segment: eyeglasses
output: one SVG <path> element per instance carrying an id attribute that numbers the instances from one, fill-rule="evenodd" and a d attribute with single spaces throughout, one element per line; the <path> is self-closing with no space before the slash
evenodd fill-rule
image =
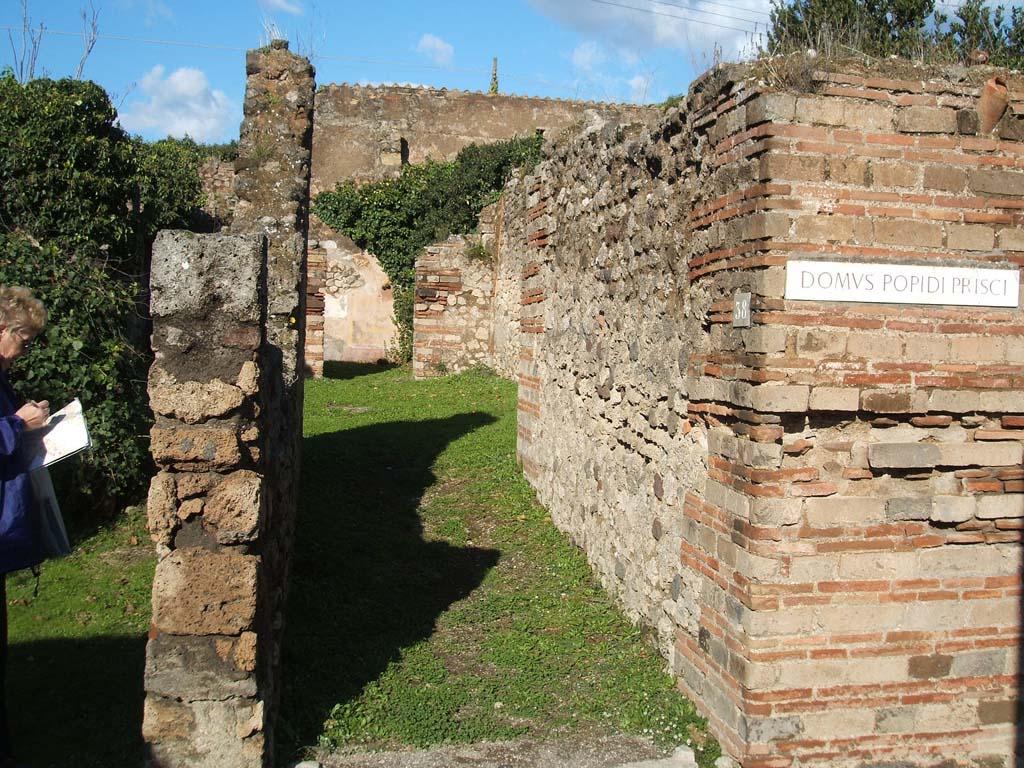
<path id="1" fill-rule="evenodd" d="M 36 336 L 29 335 L 19 330 L 8 329 L 8 331 L 13 337 L 18 339 L 20 343 L 20 346 L 23 351 L 27 351 L 33 344 L 36 340 Z"/>

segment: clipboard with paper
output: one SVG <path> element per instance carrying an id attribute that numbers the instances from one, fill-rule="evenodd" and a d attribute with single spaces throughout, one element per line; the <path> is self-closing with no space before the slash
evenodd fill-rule
<path id="1" fill-rule="evenodd" d="M 61 460 L 91 447 L 92 443 L 80 400 L 76 399 L 51 415 L 43 426 L 25 433 L 22 444 L 37 509 L 36 522 L 42 551 L 47 558 L 63 557 L 70 553 L 71 548 L 54 489 L 47 467 Z"/>
<path id="2" fill-rule="evenodd" d="M 81 402 L 77 398 L 63 408 L 52 414 L 43 426 L 38 429 L 25 433 L 23 437 L 23 446 L 30 471 L 49 466 L 54 463 L 91 447 L 92 443 Z"/>

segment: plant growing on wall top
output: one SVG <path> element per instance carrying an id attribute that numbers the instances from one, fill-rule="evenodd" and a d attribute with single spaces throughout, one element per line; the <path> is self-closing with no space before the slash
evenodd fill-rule
<path id="1" fill-rule="evenodd" d="M 879 58 L 894 56 L 934 63 L 967 62 L 976 50 L 984 50 L 991 65 L 1020 68 L 1024 64 L 1024 8 L 1012 7 L 1008 15 L 1001 5 L 991 9 L 984 0 L 968 0 L 954 10 L 952 18 L 936 7 L 949 5 L 932 0 L 774 0 L 765 52 L 774 55 L 814 49 L 827 56 L 838 57 L 861 54 Z"/>
<path id="2" fill-rule="evenodd" d="M 487 145 L 470 145 L 461 150 L 453 162 L 427 161 L 421 164 L 403 166 L 399 176 L 360 186 L 347 182 L 339 183 L 334 190 L 317 195 L 312 204 L 312 211 L 330 227 L 347 235 L 360 247 L 374 254 L 392 282 L 400 358 L 408 360 L 411 356 L 415 256 L 426 246 L 449 236 L 474 231 L 481 208 L 496 200 L 514 168 L 531 168 L 539 161 L 542 138 L 540 134 Z"/>

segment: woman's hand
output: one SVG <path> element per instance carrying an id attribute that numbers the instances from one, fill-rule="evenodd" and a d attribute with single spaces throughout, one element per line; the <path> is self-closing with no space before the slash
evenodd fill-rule
<path id="1" fill-rule="evenodd" d="M 38 429 L 44 425 L 50 414 L 48 401 L 28 401 L 14 413 L 24 421 L 28 430 Z"/>

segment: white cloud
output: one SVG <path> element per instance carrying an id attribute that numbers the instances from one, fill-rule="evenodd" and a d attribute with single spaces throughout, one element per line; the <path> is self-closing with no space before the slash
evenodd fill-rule
<path id="1" fill-rule="evenodd" d="M 738 57 L 758 30 L 763 32 L 769 20 L 770 0 L 614 0 L 528 0 L 537 11 L 594 40 L 641 55 L 650 47 L 676 49 L 688 53 L 697 59 L 702 55 L 711 55 L 717 46 L 728 60 Z"/>
<path id="2" fill-rule="evenodd" d="M 415 50 L 431 59 L 436 65 L 444 67 L 451 67 L 454 57 L 454 48 L 451 44 L 436 36 L 426 33 L 421 38 Z"/>
<path id="3" fill-rule="evenodd" d="M 642 103 L 648 100 L 651 84 L 651 76 L 644 74 L 637 74 L 628 81 L 630 92 L 630 102 Z"/>
<path id="4" fill-rule="evenodd" d="M 259 4 L 264 10 L 271 11 L 280 11 L 294 15 L 302 15 L 304 11 L 301 4 L 292 0 L 259 0 Z"/>
<path id="5" fill-rule="evenodd" d="M 174 15 L 168 6 L 161 0 L 147 0 L 145 7 L 145 18 L 144 22 L 147 27 L 155 26 L 160 23 L 173 21 Z"/>
<path id="6" fill-rule="evenodd" d="M 154 138 L 190 136 L 199 142 L 221 140 L 232 122 L 237 119 L 234 106 L 223 92 L 211 88 L 206 76 L 201 70 L 193 68 L 180 68 L 165 76 L 166 68 L 159 64 L 143 76 L 138 85 L 143 97 L 132 102 L 121 112 L 120 121 L 125 130 Z"/>
<path id="7" fill-rule="evenodd" d="M 592 41 L 586 41 L 577 46 L 571 56 L 572 65 L 577 69 L 587 72 L 594 70 L 606 61 L 607 57 L 600 45 Z"/>

